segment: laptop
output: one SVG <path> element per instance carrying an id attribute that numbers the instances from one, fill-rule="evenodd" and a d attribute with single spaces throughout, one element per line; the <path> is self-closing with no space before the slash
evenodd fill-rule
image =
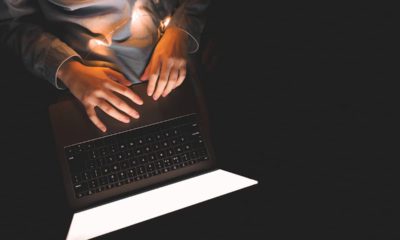
<path id="1" fill-rule="evenodd" d="M 257 181 L 218 169 L 212 147 L 207 113 L 202 96 L 194 79 L 189 76 L 182 85 L 167 96 L 156 101 L 146 94 L 147 82 L 132 85 L 131 89 L 143 99 L 144 104 L 140 106 L 126 101 L 140 112 L 141 118 L 127 123 L 121 123 L 97 109 L 98 116 L 107 125 L 107 132 L 103 133 L 91 123 L 80 103 L 72 97 L 50 106 L 49 111 L 68 202 L 74 214 L 67 239 L 88 239 L 186 207 L 257 183 Z"/>

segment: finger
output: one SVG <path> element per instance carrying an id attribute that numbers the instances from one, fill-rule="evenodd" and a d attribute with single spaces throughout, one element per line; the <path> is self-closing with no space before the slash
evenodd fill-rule
<path id="1" fill-rule="evenodd" d="M 147 90 L 148 97 L 149 96 L 153 95 L 156 85 L 156 83 L 159 77 L 161 67 L 160 64 L 157 63 L 156 65 L 151 65 L 153 66 L 149 72 L 150 76 L 149 75 L 149 80 Z"/>
<path id="2" fill-rule="evenodd" d="M 127 79 L 126 78 L 124 75 L 118 72 L 111 69 L 106 69 L 105 72 L 108 77 L 113 80 L 125 86 L 131 86 L 132 84 L 132 82 Z"/>
<path id="3" fill-rule="evenodd" d="M 114 94 L 110 92 L 105 92 L 101 97 L 109 102 L 116 108 L 120 110 L 130 116 L 136 119 L 140 118 L 139 117 L 139 113 L 134 109 L 126 103 L 126 102 L 119 98 Z"/>
<path id="4" fill-rule="evenodd" d="M 130 121 L 129 117 L 116 110 L 114 107 L 105 101 L 102 101 L 98 103 L 98 107 L 103 111 L 112 117 L 120 121 L 125 123 L 129 123 Z"/>
<path id="5" fill-rule="evenodd" d="M 169 79 L 166 87 L 165 88 L 164 92 L 162 94 L 163 97 L 166 97 L 174 88 L 177 83 L 178 78 L 179 74 L 179 69 L 173 67 L 171 70 L 169 77 Z"/>
<path id="6" fill-rule="evenodd" d="M 109 82 L 111 83 L 107 84 L 107 88 L 120 94 L 128 98 L 135 103 L 139 105 L 141 105 L 143 104 L 143 100 L 135 93 L 130 89 L 126 87 L 116 83 L 112 82 Z M 107 97 L 106 99 L 108 100 Z"/>
<path id="7" fill-rule="evenodd" d="M 142 81 L 148 80 L 149 76 L 150 67 L 151 61 L 147 66 L 142 75 L 140 78 L 141 82 Z"/>
<path id="8" fill-rule="evenodd" d="M 168 62 L 162 64 L 160 77 L 157 82 L 157 86 L 153 96 L 153 99 L 156 100 L 160 97 L 165 88 L 167 84 L 172 65 L 172 64 Z"/>
<path id="9" fill-rule="evenodd" d="M 95 126 L 101 130 L 101 131 L 105 132 L 107 129 L 106 127 L 99 118 L 98 118 L 94 109 L 94 107 L 89 106 L 91 107 L 86 107 L 86 111 L 89 118 Z"/>
<path id="10" fill-rule="evenodd" d="M 179 71 L 179 75 L 178 79 L 174 88 L 175 88 L 181 85 L 182 84 L 186 77 L 187 72 L 186 67 L 187 66 L 182 66 L 184 67 L 181 67 Z"/>

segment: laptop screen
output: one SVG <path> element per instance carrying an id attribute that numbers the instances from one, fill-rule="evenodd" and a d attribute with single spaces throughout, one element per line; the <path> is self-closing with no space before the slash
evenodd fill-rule
<path id="1" fill-rule="evenodd" d="M 96 207 L 83 211 L 74 214 L 70 228 L 68 233 L 67 240 L 89 239 L 139 223 L 204 201 L 257 184 L 257 181 L 219 169 L 214 171 L 190 178 L 155 189 Z"/>

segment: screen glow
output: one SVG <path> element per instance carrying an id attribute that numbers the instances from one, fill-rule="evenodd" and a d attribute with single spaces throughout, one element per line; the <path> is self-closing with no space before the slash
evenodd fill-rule
<path id="1" fill-rule="evenodd" d="M 89 239 L 135 224 L 175 211 L 228 193 L 257 184 L 257 181 L 241 176 L 222 170 L 217 170 L 187 179 L 152 190 L 135 195 L 74 214 L 70 228 L 68 233 L 67 240 Z"/>

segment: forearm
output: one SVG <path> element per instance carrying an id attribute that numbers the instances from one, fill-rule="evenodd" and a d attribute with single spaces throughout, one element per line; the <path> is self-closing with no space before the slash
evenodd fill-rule
<path id="1" fill-rule="evenodd" d="M 12 19 L 0 22 L 0 44 L 21 60 L 27 70 L 39 77 L 47 80 L 61 90 L 63 85 L 58 84 L 56 75 L 59 68 L 64 62 L 74 56 L 78 56 L 78 54 L 55 36 L 48 32 L 41 26 L 37 24 L 31 23 L 23 19 Z"/>
<path id="2" fill-rule="evenodd" d="M 209 5 L 209 0 L 180 0 L 180 6 L 176 10 L 172 18 L 168 28 L 175 27 L 179 28 L 183 31 L 189 36 L 188 41 L 188 52 L 192 53 L 197 51 L 199 47 L 201 33 L 202 33 L 205 23 L 205 18 L 207 6 Z"/>

